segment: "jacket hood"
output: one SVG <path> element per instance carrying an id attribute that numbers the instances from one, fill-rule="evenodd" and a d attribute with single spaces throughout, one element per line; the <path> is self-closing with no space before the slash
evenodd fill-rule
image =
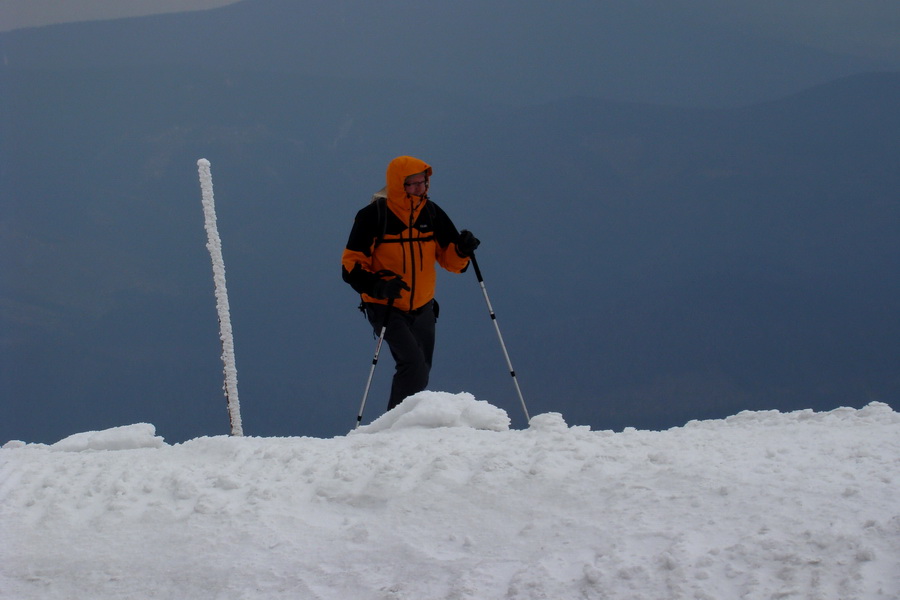
<path id="1" fill-rule="evenodd" d="M 409 196 L 406 192 L 404 186 L 405 179 L 411 175 L 424 172 L 429 179 L 433 171 L 430 165 L 419 159 L 409 156 L 399 156 L 389 163 L 386 173 L 386 189 L 389 206 L 396 212 L 407 213 L 411 211 L 418 212 L 424 203 L 419 201 L 419 198 Z"/>

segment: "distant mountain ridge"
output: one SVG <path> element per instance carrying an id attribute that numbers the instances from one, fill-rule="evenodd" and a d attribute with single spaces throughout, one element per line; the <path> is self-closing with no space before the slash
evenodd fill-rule
<path id="1" fill-rule="evenodd" d="M 519 108 L 464 100 L 423 85 L 412 91 L 382 82 L 281 72 L 156 65 L 78 69 L 3 68 L 0 269 L 5 274 L 0 307 L 3 397 L 0 437 L 38 440 L 36 427 L 56 424 L 52 437 L 131 422 L 155 422 L 171 440 L 224 431 L 218 342 L 196 171 L 197 158 L 211 159 L 232 304 L 245 430 L 254 435 L 334 435 L 351 423 L 372 348 L 353 293 L 338 277 L 338 257 L 355 211 L 382 185 L 385 162 L 397 154 L 419 154 L 435 165 L 434 199 L 483 240 L 480 258 L 529 407 L 534 413 L 560 409 L 572 423 L 601 428 L 666 427 L 746 409 L 860 406 L 875 398 L 895 404 L 900 385 L 893 358 L 900 352 L 900 242 L 898 73 L 872 73 L 845 78 L 778 100 L 738 109 L 684 109 L 577 97 Z M 441 337 L 433 384 L 436 389 L 463 389 L 502 406 L 512 393 L 480 295 L 469 275 L 441 279 Z"/>
<path id="2" fill-rule="evenodd" d="M 210 11 L 62 25 L 0 33 L 4 68 L 51 69 L 177 65 L 217 70 L 265 70 L 350 79 L 392 80 L 401 88 L 424 87 L 449 91 L 475 100 L 515 104 L 539 102 L 578 95 L 621 100 L 692 106 L 739 106 L 779 97 L 813 85 L 864 71 L 900 69 L 900 64 L 833 55 L 752 35 L 737 28 L 712 27 L 688 11 L 673 10 L 666 1 L 652 0 L 600 7 L 593 3 L 572 2 L 552 7 L 503 1 L 488 4 L 466 0 L 447 5 L 424 5 L 405 0 L 384 5 L 359 0 L 297 3 L 280 0 L 246 0 Z"/>

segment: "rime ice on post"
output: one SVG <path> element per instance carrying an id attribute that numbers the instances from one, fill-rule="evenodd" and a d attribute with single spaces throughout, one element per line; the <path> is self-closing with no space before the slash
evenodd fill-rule
<path id="1" fill-rule="evenodd" d="M 233 338 L 225 276 L 225 271 L 220 239 L 217 228 L 210 163 L 207 159 L 199 159 L 198 164 L 206 231 L 208 240 L 207 247 L 211 256 L 215 288 L 215 293 L 220 329 L 220 337 L 222 344 L 225 382 L 224 388 L 231 425 L 231 436 L 243 436 L 237 385 L 237 372 L 235 362 Z"/>

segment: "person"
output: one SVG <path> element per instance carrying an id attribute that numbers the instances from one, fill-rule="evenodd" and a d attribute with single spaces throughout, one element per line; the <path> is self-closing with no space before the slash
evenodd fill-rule
<path id="1" fill-rule="evenodd" d="M 409 156 L 401 156 L 392 160 L 386 169 L 386 187 L 375 195 L 372 202 L 357 212 L 342 258 L 342 278 L 362 297 L 361 307 L 376 334 L 385 326 L 384 338 L 396 363 L 387 408 L 391 410 L 409 396 L 425 389 L 428 383 L 432 362 L 438 306 L 434 298 L 437 264 L 449 272 L 464 273 L 480 241 L 468 230 L 458 231 L 449 217 L 428 195 L 432 167 L 420 159 Z"/>

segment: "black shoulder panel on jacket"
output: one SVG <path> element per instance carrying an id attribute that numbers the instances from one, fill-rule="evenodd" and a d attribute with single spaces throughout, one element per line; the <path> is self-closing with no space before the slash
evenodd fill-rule
<path id="1" fill-rule="evenodd" d="M 431 202 L 434 213 L 433 220 L 435 237 L 438 243 L 442 248 L 446 248 L 450 244 L 457 240 L 459 233 L 455 226 L 447 214 L 435 203 Z"/>
<path id="2" fill-rule="evenodd" d="M 370 255 L 370 247 L 378 235 L 378 206 L 373 202 L 358 211 L 354 221 L 346 247 L 349 250 L 361 252 L 368 256 Z"/>

